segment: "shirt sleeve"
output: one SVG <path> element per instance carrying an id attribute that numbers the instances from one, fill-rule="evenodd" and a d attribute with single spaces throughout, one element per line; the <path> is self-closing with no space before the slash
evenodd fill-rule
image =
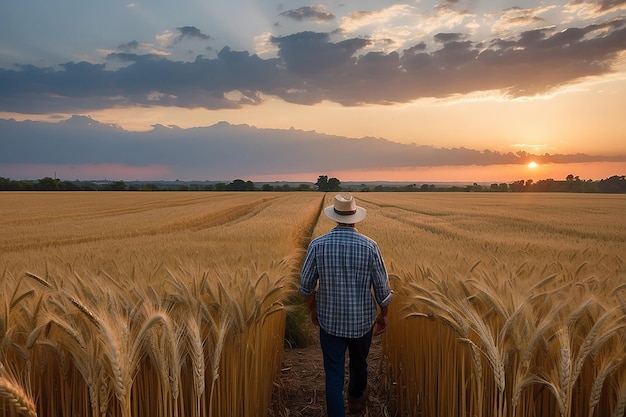
<path id="1" fill-rule="evenodd" d="M 376 245 L 374 252 L 372 271 L 374 293 L 378 304 L 382 307 L 388 306 L 392 300 L 392 293 L 390 287 L 387 271 L 379 249 Z"/>
<path id="2" fill-rule="evenodd" d="M 300 285 L 299 292 L 306 296 L 314 295 L 318 279 L 318 274 L 317 265 L 315 259 L 315 252 L 313 247 L 309 247 L 305 259 L 302 269 L 301 274 Z"/>

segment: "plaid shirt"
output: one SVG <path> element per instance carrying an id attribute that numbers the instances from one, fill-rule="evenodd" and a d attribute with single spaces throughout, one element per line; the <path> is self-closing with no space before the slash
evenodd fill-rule
<path id="1" fill-rule="evenodd" d="M 360 337 L 372 329 L 376 316 L 376 302 L 381 306 L 387 306 L 392 298 L 386 269 L 377 242 L 361 234 L 354 227 L 337 226 L 328 233 L 313 240 L 309 246 L 301 273 L 300 292 L 307 296 L 313 295 L 317 286 L 316 305 L 319 324 L 327 333 L 340 337 L 355 338 Z"/>

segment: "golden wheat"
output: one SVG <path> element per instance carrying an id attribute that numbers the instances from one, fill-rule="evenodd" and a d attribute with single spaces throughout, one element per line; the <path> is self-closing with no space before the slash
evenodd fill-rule
<path id="1" fill-rule="evenodd" d="M 358 227 L 377 240 L 397 277 L 392 282 L 396 296 L 390 312 L 390 328 L 384 337 L 389 383 L 399 388 L 398 407 L 412 415 L 433 415 L 534 416 L 553 415 L 574 416 L 611 415 L 620 409 L 620 371 L 625 365 L 616 348 L 626 335 L 623 326 L 626 314 L 620 285 L 626 275 L 621 255 L 625 250 L 626 221 L 619 213 L 626 209 L 626 200 L 622 196 L 500 195 L 401 194 L 388 199 L 386 194 L 362 194 L 370 219 Z M 450 398 L 465 402 L 457 409 L 449 407 Z M 610 358 L 600 369 L 597 360 L 598 356 Z M 435 380 L 438 386 L 436 392 L 429 387 Z M 424 380 L 421 386 L 413 383 L 417 380 Z M 446 351 L 445 360 L 438 355 Z"/>
<path id="2" fill-rule="evenodd" d="M 282 354 L 286 315 L 296 289 L 298 267 L 310 238 L 326 232 L 335 224 L 319 214 L 333 196 L 316 193 L 3 193 L 0 292 L 0 363 L 25 375 L 24 392 L 33 392 L 32 408 L 38 415 L 131 416 L 266 416 Z M 626 200 L 622 196 L 533 194 L 359 193 L 356 200 L 368 209 L 368 218 L 357 228 L 378 241 L 391 274 L 395 298 L 390 310 L 390 325 L 383 339 L 386 381 L 393 389 L 397 414 L 440 416 L 535 417 L 555 414 L 566 417 L 623 416 L 626 400 L 626 365 L 623 353 L 626 318 L 624 254 Z M 2 405 L 15 404 L 5 388 Z"/>

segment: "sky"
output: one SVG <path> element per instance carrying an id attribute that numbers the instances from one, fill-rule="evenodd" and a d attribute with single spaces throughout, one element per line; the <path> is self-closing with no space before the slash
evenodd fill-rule
<path id="1" fill-rule="evenodd" d="M 55 175 L 62 179 L 219 180 L 223 179 L 315 181 L 318 175 L 331 175 L 345 181 L 438 181 L 503 182 L 524 179 L 564 179 L 569 173 L 588 180 L 626 174 L 626 0 L 515 1 L 438 0 L 404 1 L 375 0 L 307 2 L 262 0 L 254 1 L 160 0 L 140 1 L 22 0 L 0 2 L 0 176 L 15 179 L 38 178 Z"/>

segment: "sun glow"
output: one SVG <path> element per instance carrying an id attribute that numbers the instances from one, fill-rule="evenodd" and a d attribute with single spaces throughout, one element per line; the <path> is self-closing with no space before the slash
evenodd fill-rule
<path id="1" fill-rule="evenodd" d="M 532 161 L 528 164 L 529 169 L 530 168 L 537 168 L 538 166 L 538 164 L 536 162 Z"/>

